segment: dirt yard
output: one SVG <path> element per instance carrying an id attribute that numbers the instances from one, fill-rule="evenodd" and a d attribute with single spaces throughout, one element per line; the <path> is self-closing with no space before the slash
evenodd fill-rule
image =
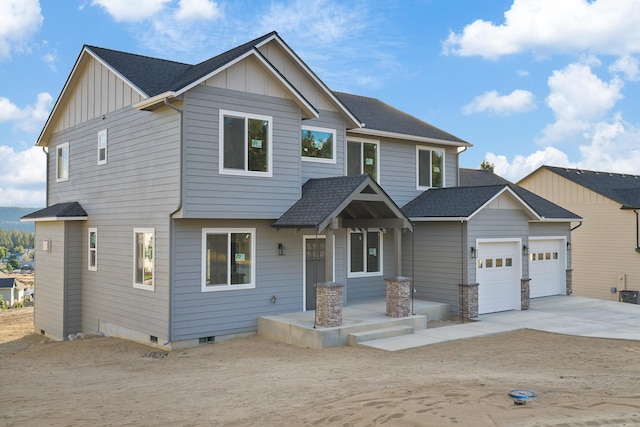
<path id="1" fill-rule="evenodd" d="M 640 342 L 572 337 L 532 331 L 521 331 L 439 344 L 393 353 L 365 348 L 345 347 L 315 350 L 274 343 L 256 336 L 166 353 L 154 348 L 114 338 L 90 337 L 64 342 L 52 342 L 32 332 L 33 308 L 24 308 L 0 312 L 0 426 L 86 426 L 91 425 L 126 426 L 314 426 L 447 426 L 640 426 Z M 537 399 L 517 406 L 507 394 L 512 388 L 536 391 Z"/>

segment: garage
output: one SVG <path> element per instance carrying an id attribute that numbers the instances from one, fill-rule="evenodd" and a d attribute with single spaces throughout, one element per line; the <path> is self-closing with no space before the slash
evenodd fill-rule
<path id="1" fill-rule="evenodd" d="M 555 295 L 566 294 L 566 259 L 565 250 L 566 244 L 564 238 L 530 238 L 529 272 L 530 282 L 530 297 L 532 298 Z"/>
<path id="2" fill-rule="evenodd" d="M 521 266 L 520 241 L 495 241 L 481 241 L 477 242 L 476 280 L 478 284 L 478 308 L 479 314 L 483 314 L 511 310 L 519 310 L 521 303 L 520 293 L 521 285 Z"/>

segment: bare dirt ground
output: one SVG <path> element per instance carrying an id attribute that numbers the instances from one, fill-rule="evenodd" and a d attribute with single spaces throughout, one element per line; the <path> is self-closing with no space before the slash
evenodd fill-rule
<path id="1" fill-rule="evenodd" d="M 344 347 L 315 350 L 275 343 L 256 336 L 167 353 L 152 347 L 113 338 L 92 337 L 57 343 L 32 333 L 33 308 L 0 311 L 0 426 L 149 426 L 315 426 L 447 426 L 640 426 L 640 342 L 573 337 L 527 330 L 433 345 L 394 353 L 359 347 Z M 527 389 L 538 393 L 536 399 L 518 407 L 507 394 L 510 389 Z"/>

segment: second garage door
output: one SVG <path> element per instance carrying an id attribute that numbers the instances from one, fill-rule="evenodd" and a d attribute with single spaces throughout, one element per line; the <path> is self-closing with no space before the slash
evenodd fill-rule
<path id="1" fill-rule="evenodd" d="M 478 309 L 480 314 L 511 310 L 520 309 L 520 290 L 521 268 L 520 241 L 491 241 L 477 243 L 478 253 L 476 264 L 476 280 L 478 284 Z"/>
<path id="2" fill-rule="evenodd" d="M 533 298 L 554 295 L 566 294 L 566 256 L 564 250 L 565 246 L 565 242 L 564 238 L 546 238 L 544 239 L 530 239 L 529 271 L 530 283 L 530 297 Z"/>

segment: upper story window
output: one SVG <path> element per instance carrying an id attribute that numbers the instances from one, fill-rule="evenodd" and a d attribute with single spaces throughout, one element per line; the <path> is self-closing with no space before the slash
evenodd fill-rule
<path id="1" fill-rule="evenodd" d="M 202 232 L 202 292 L 255 288 L 255 229 L 227 229 L 205 228 Z"/>
<path id="2" fill-rule="evenodd" d="M 336 137 L 336 131 L 332 129 L 319 128 L 315 127 L 302 126 L 301 135 L 301 152 L 302 160 L 330 163 L 336 163 L 335 143 Z"/>
<path id="3" fill-rule="evenodd" d="M 440 188 L 444 187 L 444 151 L 436 149 L 429 149 L 422 147 L 416 147 L 416 166 L 417 172 L 416 183 L 418 191 L 431 188 Z"/>
<path id="4" fill-rule="evenodd" d="M 220 110 L 220 173 L 225 174 L 265 176 L 272 176 L 272 117 Z"/>
<path id="5" fill-rule="evenodd" d="M 66 142 L 57 146 L 56 151 L 56 181 L 64 181 L 68 180 L 69 176 L 69 142 Z"/>
<path id="6" fill-rule="evenodd" d="M 93 271 L 97 271 L 97 228 L 88 228 L 88 270 Z"/>
<path id="7" fill-rule="evenodd" d="M 134 232 L 134 280 L 133 287 L 153 291 L 155 283 L 154 264 L 155 241 L 154 237 L 155 231 L 153 228 L 135 228 Z"/>
<path id="8" fill-rule="evenodd" d="M 97 158 L 97 165 L 107 164 L 107 130 L 105 129 L 99 132 L 98 135 Z"/>
<path id="9" fill-rule="evenodd" d="M 377 182 L 379 179 L 379 142 L 375 141 L 355 140 L 349 140 L 347 143 L 347 175 L 370 174 Z"/>
<path id="10" fill-rule="evenodd" d="M 383 260 L 382 255 L 382 233 L 379 231 L 353 231 L 349 232 L 348 248 L 349 258 L 349 277 L 378 276 L 382 274 L 382 265 Z"/>

